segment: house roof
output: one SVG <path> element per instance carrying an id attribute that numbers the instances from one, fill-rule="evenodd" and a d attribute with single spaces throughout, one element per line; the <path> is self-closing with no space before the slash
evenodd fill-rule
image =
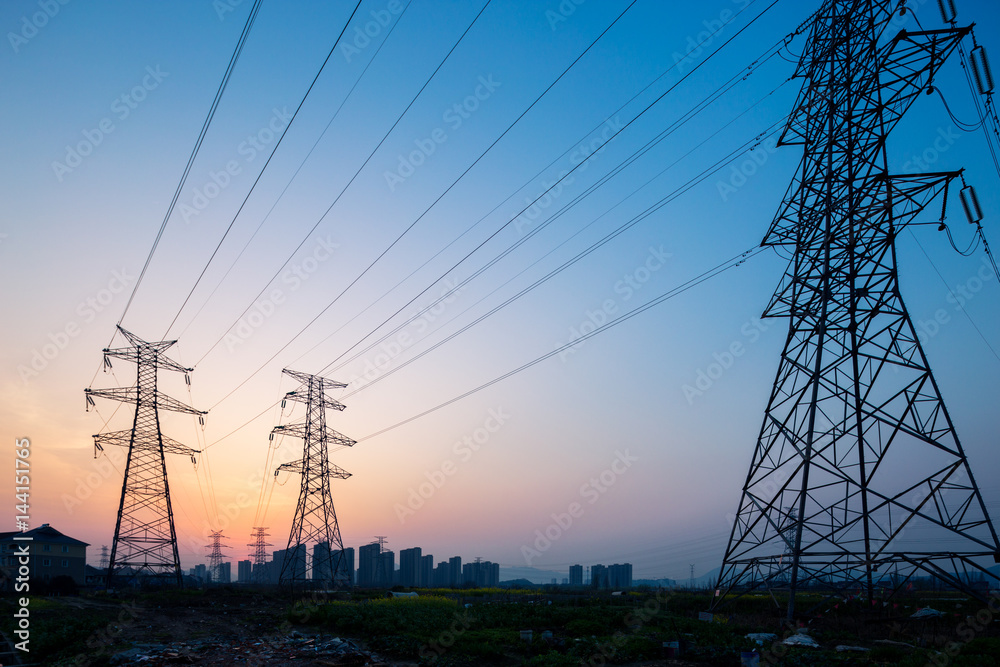
<path id="1" fill-rule="evenodd" d="M 33 538 L 33 541 L 62 544 L 84 546 L 89 546 L 89 544 L 67 536 L 47 524 L 41 526 L 24 532 L 4 532 L 0 533 L 0 542 L 13 541 L 14 536 L 29 536 Z"/>

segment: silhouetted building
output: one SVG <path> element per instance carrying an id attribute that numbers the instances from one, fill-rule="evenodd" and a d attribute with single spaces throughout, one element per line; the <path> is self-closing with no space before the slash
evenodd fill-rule
<path id="1" fill-rule="evenodd" d="M 421 557 L 420 562 L 420 581 L 419 585 L 422 586 L 429 587 L 433 585 L 434 569 L 433 555 L 428 554 Z"/>
<path id="2" fill-rule="evenodd" d="M 447 561 L 439 562 L 434 571 L 433 586 L 439 588 L 447 588 L 451 586 L 452 577 L 451 574 L 451 564 Z"/>
<path id="3" fill-rule="evenodd" d="M 15 550 L 24 545 L 29 545 L 29 558 L 30 578 L 36 581 L 47 581 L 61 575 L 70 576 L 77 585 L 82 586 L 86 584 L 86 548 L 89 544 L 64 535 L 46 523 L 32 530 L 0 533 L 0 568 L 10 581 L 15 580 L 20 565 Z M 15 540 L 14 537 L 31 537 L 30 541 Z M 7 579 L 1 575 L 0 579 Z"/>
<path id="4" fill-rule="evenodd" d="M 421 567 L 422 555 L 422 551 L 420 547 L 407 548 L 400 551 L 399 570 L 399 583 L 405 587 L 416 587 L 422 585 L 421 576 L 422 571 Z"/>
<path id="5" fill-rule="evenodd" d="M 499 564 L 494 563 L 477 559 L 475 562 L 465 564 L 463 568 L 463 585 L 467 584 L 471 584 L 477 587 L 495 587 L 499 585 Z"/>
<path id="6" fill-rule="evenodd" d="M 220 563 L 218 571 L 218 580 L 214 583 L 226 584 L 231 583 L 231 561 L 224 561 Z"/>
<path id="7" fill-rule="evenodd" d="M 252 575 L 252 561 L 248 560 L 241 560 L 237 562 L 237 579 L 238 583 L 250 583 Z"/>
<path id="8" fill-rule="evenodd" d="M 300 544 L 290 549 L 278 550 L 274 552 L 274 568 L 277 572 L 276 583 L 280 583 L 282 573 L 284 570 L 284 580 L 287 581 L 295 580 L 300 581 L 305 579 L 306 565 L 306 544 Z M 286 565 L 286 556 L 289 562 Z"/>
<path id="9" fill-rule="evenodd" d="M 461 557 L 456 556 L 449 559 L 449 566 L 451 575 L 450 586 L 457 588 L 462 586 L 463 570 L 462 561 Z"/>
<path id="10" fill-rule="evenodd" d="M 583 586 L 583 566 L 578 564 L 575 565 L 571 565 L 569 569 L 569 585 L 574 586 Z"/>
<path id="11" fill-rule="evenodd" d="M 632 565 L 629 563 L 606 566 L 599 564 L 591 566 L 591 581 L 590 585 L 594 588 L 600 588 L 604 589 L 613 588 L 617 589 L 626 588 L 630 588 L 632 584 Z"/>
<path id="12" fill-rule="evenodd" d="M 381 546 L 377 543 L 373 543 L 364 545 L 359 548 L 358 570 L 358 585 L 364 587 L 371 587 L 375 585 L 376 577 L 376 573 L 378 569 Z"/>
<path id="13" fill-rule="evenodd" d="M 337 560 L 338 552 L 333 550 L 332 554 L 333 560 L 337 569 L 335 580 L 336 585 L 349 587 L 354 585 L 354 570 L 355 556 L 353 547 L 346 547 L 340 554 L 340 561 Z"/>

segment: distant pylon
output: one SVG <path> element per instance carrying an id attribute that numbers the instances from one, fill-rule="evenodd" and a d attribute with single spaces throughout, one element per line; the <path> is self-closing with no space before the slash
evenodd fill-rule
<path id="1" fill-rule="evenodd" d="M 107 545 L 102 545 L 101 550 L 100 569 L 104 570 L 108 567 L 109 559 L 109 553 Z"/>
<path id="2" fill-rule="evenodd" d="M 897 0 L 826 0 L 817 12 L 795 75 L 805 81 L 779 143 L 804 145 L 804 156 L 762 245 L 783 246 L 794 255 L 763 316 L 789 318 L 788 332 L 720 574 L 715 607 L 728 597 L 759 588 L 787 592 L 787 618 L 794 619 L 796 592 L 807 588 L 838 592 L 859 590 L 871 601 L 883 587 L 889 596 L 913 577 L 934 577 L 949 586 L 986 601 L 986 589 L 972 585 L 980 576 L 998 582 L 983 564 L 1000 559 L 1000 543 L 910 317 L 900 296 L 895 249 L 896 236 L 939 194 L 946 204 L 949 186 L 962 172 L 890 175 L 887 157 L 888 136 L 921 93 L 931 93 L 936 72 L 971 28 L 910 31 L 893 28 Z"/>
<path id="3" fill-rule="evenodd" d="M 254 527 L 251 537 L 254 541 L 246 545 L 252 548 L 250 555 L 252 562 L 252 573 L 251 580 L 253 583 L 262 584 L 270 583 L 265 571 L 267 562 L 267 552 L 266 547 L 274 545 L 265 541 L 265 539 L 269 534 L 265 532 L 267 527 Z"/>
<path id="4" fill-rule="evenodd" d="M 375 576 L 375 582 L 376 586 L 392 587 L 393 583 L 393 573 L 390 567 L 390 563 L 385 556 L 387 544 L 387 536 L 375 536 L 377 544 L 379 545 L 379 556 Z"/>
<path id="5" fill-rule="evenodd" d="M 213 543 L 204 546 L 212 550 L 209 554 L 209 569 L 210 575 L 214 583 L 222 583 L 222 568 L 224 559 L 223 548 L 232 548 L 227 545 L 221 543 L 221 540 L 228 539 L 223 535 L 222 531 L 215 531 L 210 534 Z"/>
<path id="6" fill-rule="evenodd" d="M 131 577 L 152 577 L 173 582 L 182 587 L 183 582 L 165 464 L 165 453 L 187 454 L 194 461 L 196 451 L 161 434 L 159 415 L 160 409 L 200 416 L 206 414 L 168 396 L 157 389 L 157 373 L 159 369 L 183 372 L 187 381 L 187 374 L 194 369 L 184 367 L 165 356 L 164 352 L 177 341 L 146 342 L 118 325 L 118 331 L 131 343 L 130 347 L 103 350 L 105 367 L 110 367 L 110 358 L 123 358 L 137 364 L 137 381 L 134 387 L 93 390 L 85 389 L 88 407 L 94 404 L 93 397 L 101 397 L 136 405 L 132 429 L 95 435 L 95 457 L 107 444 L 128 447 L 128 454 L 107 575 L 107 587 L 111 588 L 116 574 L 126 573 Z"/>
<path id="7" fill-rule="evenodd" d="M 286 399 L 304 403 L 306 407 L 306 418 L 304 422 L 273 427 L 272 433 L 303 438 L 303 458 L 294 462 L 283 464 L 274 472 L 276 476 L 282 471 L 298 472 L 302 475 L 299 498 L 279 576 L 279 583 L 294 588 L 298 586 L 336 586 L 337 575 L 343 567 L 344 549 L 330 487 L 330 478 L 347 479 L 351 475 L 329 461 L 329 446 L 352 446 L 356 442 L 326 426 L 326 408 L 343 411 L 345 406 L 324 394 L 327 389 L 345 388 L 345 384 L 284 368 L 284 373 L 302 382 L 299 388 L 286 394 Z M 319 552 L 326 563 L 317 563 L 307 560 L 306 550 L 309 544 L 326 543 L 330 547 Z M 312 578 L 314 571 L 327 580 Z"/>

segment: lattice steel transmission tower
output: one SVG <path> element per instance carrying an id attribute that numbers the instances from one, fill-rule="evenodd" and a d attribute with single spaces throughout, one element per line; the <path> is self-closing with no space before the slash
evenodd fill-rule
<path id="1" fill-rule="evenodd" d="M 132 345 L 128 347 L 103 350 L 105 366 L 110 366 L 110 358 L 121 358 L 137 364 L 137 381 L 134 387 L 103 389 L 85 389 L 88 406 L 94 405 L 93 396 L 136 404 L 132 429 L 94 435 L 95 455 L 107 445 L 127 446 L 128 454 L 107 575 L 107 586 L 111 589 L 114 578 L 120 573 L 133 577 L 152 577 L 156 580 L 173 581 L 179 586 L 183 584 L 165 462 L 165 453 L 189 455 L 194 462 L 197 451 L 161 434 L 159 409 L 201 416 L 207 414 L 168 396 L 157 389 L 157 374 L 160 369 L 186 373 L 194 370 L 184 367 L 165 356 L 164 352 L 177 341 L 146 342 L 118 325 L 118 331 Z"/>
<path id="2" fill-rule="evenodd" d="M 100 561 L 99 568 L 103 570 L 108 567 L 109 559 L 109 554 L 107 545 L 102 545 L 101 550 L 101 556 Z"/>
<path id="3" fill-rule="evenodd" d="M 804 154 L 791 186 L 762 244 L 788 248 L 794 256 L 763 316 L 790 318 L 789 330 L 722 566 L 714 607 L 742 591 L 759 588 L 788 592 L 788 618 L 795 614 L 795 592 L 808 588 L 863 590 L 871 600 L 883 586 L 890 595 L 914 576 L 932 576 L 971 595 L 986 596 L 971 585 L 973 576 L 993 578 L 980 563 L 999 557 L 1000 545 L 970 467 L 899 292 L 894 239 L 936 196 L 942 195 L 946 206 L 949 185 L 961 172 L 889 175 L 885 139 L 921 92 L 929 92 L 936 72 L 971 28 L 892 33 L 890 22 L 899 0 L 826 0 L 819 10 L 795 75 L 806 79 L 780 143 L 804 145 Z"/>
<path id="4" fill-rule="evenodd" d="M 298 389 L 287 393 L 285 399 L 305 403 L 307 415 L 304 422 L 273 427 L 272 433 L 303 438 L 303 458 L 297 461 L 283 464 L 275 470 L 276 477 L 281 471 L 293 471 L 302 474 L 299 498 L 279 576 L 279 583 L 290 587 L 319 585 L 334 586 L 336 575 L 343 567 L 344 549 L 330 487 L 330 478 L 347 479 L 351 474 L 329 462 L 329 446 L 352 446 L 356 442 L 326 426 L 326 408 L 343 411 L 346 406 L 325 395 L 325 390 L 343 388 L 346 384 L 284 368 L 284 373 L 302 382 Z M 329 548 L 318 550 L 319 558 L 328 561 L 322 564 L 307 560 L 305 551 L 308 544 L 326 543 Z"/>
<path id="5" fill-rule="evenodd" d="M 212 551 L 209 554 L 209 569 L 213 582 L 218 583 L 222 583 L 222 573 L 224 557 L 223 548 L 232 548 L 228 545 L 222 544 L 222 539 L 228 539 L 223 535 L 222 531 L 214 531 L 209 535 L 212 539 L 212 543 L 204 546 Z"/>
<path id="6" fill-rule="evenodd" d="M 268 578 L 265 571 L 267 562 L 267 552 L 266 547 L 274 545 L 265 541 L 269 534 L 265 532 L 267 527 L 254 527 L 251 537 L 254 541 L 246 545 L 254 550 L 249 554 L 253 565 L 251 577 L 251 582 L 259 584 L 264 584 L 269 583 Z"/>

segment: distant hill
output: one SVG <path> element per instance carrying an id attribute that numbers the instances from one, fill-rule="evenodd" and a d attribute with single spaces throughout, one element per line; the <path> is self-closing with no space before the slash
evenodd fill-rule
<path id="1" fill-rule="evenodd" d="M 511 567 L 509 568 L 501 567 L 499 571 L 499 577 L 501 581 L 507 581 L 520 579 L 524 579 L 535 584 L 551 584 L 553 578 L 560 585 L 563 579 L 568 577 L 568 572 L 562 572 L 546 570 L 542 570 L 530 567 Z"/>

